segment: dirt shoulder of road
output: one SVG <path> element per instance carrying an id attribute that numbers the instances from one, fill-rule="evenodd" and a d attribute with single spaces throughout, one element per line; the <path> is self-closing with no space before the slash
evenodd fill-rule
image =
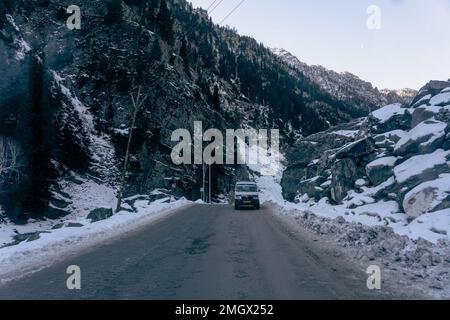
<path id="1" fill-rule="evenodd" d="M 449 285 L 448 273 L 449 263 L 435 258 L 438 263 L 433 266 L 433 256 L 430 265 L 405 261 L 404 257 L 408 255 L 408 243 L 397 250 L 395 248 L 398 238 L 394 236 L 390 239 L 383 239 L 383 231 L 376 228 L 364 227 L 360 225 L 320 218 L 308 212 L 286 212 L 279 206 L 275 204 L 265 204 L 270 208 L 276 219 L 285 226 L 286 230 L 310 247 L 312 254 L 334 266 L 338 274 L 364 274 L 366 282 L 368 278 L 367 268 L 373 265 L 381 268 L 382 284 L 381 289 L 373 293 L 376 299 L 406 299 L 410 300 L 427 299 L 443 299 L 448 297 Z M 426 242 L 427 251 L 422 248 L 409 248 L 415 253 L 410 256 L 418 255 L 423 251 L 424 256 L 433 250 Z M 387 242 L 391 246 L 390 250 L 384 250 Z M 351 236 L 361 239 L 359 241 L 351 241 Z M 349 277 L 349 281 L 362 280 Z M 361 234 L 355 233 L 356 228 Z M 443 251 L 439 247 L 436 251 Z M 393 235 L 388 231 L 389 236 Z M 366 283 L 362 284 L 367 288 Z M 372 237 L 371 241 L 366 241 Z"/>

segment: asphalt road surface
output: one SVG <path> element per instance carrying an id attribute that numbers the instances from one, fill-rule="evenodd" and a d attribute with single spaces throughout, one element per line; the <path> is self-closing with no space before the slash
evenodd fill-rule
<path id="1" fill-rule="evenodd" d="M 337 258 L 322 251 L 319 245 L 300 232 L 295 232 L 271 212 L 269 207 L 264 207 L 259 211 L 236 211 L 229 205 L 195 205 L 174 214 L 156 223 L 95 248 L 19 280 L 11 282 L 0 288 L 0 299 L 226 299 L 356 299 L 379 298 L 374 292 L 366 288 L 367 275 L 341 258 Z M 81 290 L 68 290 L 66 285 L 67 275 L 66 270 L 69 265 L 78 265 L 81 269 Z"/>

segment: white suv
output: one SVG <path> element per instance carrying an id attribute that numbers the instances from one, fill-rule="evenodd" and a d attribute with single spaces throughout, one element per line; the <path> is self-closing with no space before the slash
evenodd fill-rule
<path id="1" fill-rule="evenodd" d="M 257 184 L 253 182 L 238 182 L 235 187 L 235 210 L 238 210 L 243 207 L 250 207 L 259 210 L 260 208 L 259 192 Z"/>

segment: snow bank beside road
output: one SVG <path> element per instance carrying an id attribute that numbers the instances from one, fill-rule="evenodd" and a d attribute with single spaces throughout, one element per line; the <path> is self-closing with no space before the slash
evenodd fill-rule
<path id="1" fill-rule="evenodd" d="M 68 228 L 68 227 L 55 230 L 49 230 L 48 233 L 41 233 L 39 239 L 31 242 L 23 242 L 17 245 L 0 249 L 0 285 L 6 282 L 40 270 L 53 264 L 70 255 L 72 255 L 103 242 L 120 236 L 124 234 L 154 222 L 172 213 L 177 209 L 187 206 L 192 203 L 184 199 L 169 203 L 165 203 L 166 199 L 162 199 L 149 204 L 148 201 L 136 201 L 137 213 L 132 213 L 124 211 L 118 213 L 108 219 L 94 223 L 89 223 L 87 219 L 76 221 L 87 224 L 81 227 Z"/>
<path id="2" fill-rule="evenodd" d="M 380 189 L 376 187 L 374 188 L 362 187 L 363 192 L 359 194 L 352 194 L 340 205 L 334 205 L 329 203 L 328 199 L 324 198 L 318 202 L 312 201 L 296 203 L 285 201 L 282 195 L 282 189 L 280 185 L 280 179 L 279 175 L 267 176 L 262 175 L 255 178 L 261 191 L 261 203 L 273 203 L 280 207 L 282 213 L 297 216 L 301 216 L 307 213 L 312 213 L 318 217 L 328 219 L 331 221 L 339 218 L 348 223 L 361 224 L 368 227 L 383 227 L 387 225 L 391 228 L 396 235 L 405 236 L 412 240 L 417 240 L 421 238 L 434 244 L 438 244 L 440 240 L 444 240 L 450 241 L 450 210 L 444 210 L 438 213 L 432 213 L 422 216 L 413 223 L 409 223 L 407 215 L 401 211 L 396 201 L 376 201 L 372 196 Z M 354 202 L 358 202 L 358 206 L 352 209 Z M 389 180 L 393 183 L 394 179 Z M 385 183 L 388 185 L 389 181 Z"/>

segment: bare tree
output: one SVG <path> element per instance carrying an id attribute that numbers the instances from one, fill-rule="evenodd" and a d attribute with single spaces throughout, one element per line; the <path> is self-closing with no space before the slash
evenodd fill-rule
<path id="1" fill-rule="evenodd" d="M 0 177 L 12 174 L 19 180 L 21 176 L 25 175 L 24 171 L 25 165 L 24 155 L 22 149 L 16 141 L 10 138 L 6 137 L 0 136 Z"/>
<path id="2" fill-rule="evenodd" d="M 121 207 L 122 202 L 122 198 L 126 180 L 126 176 L 128 168 L 128 164 L 130 155 L 130 151 L 132 140 L 133 135 L 133 131 L 135 126 L 138 113 L 144 104 L 148 97 L 149 96 L 142 96 L 141 87 L 139 87 L 137 92 L 135 96 L 131 92 L 131 100 L 134 108 L 131 127 L 130 126 L 129 133 L 128 142 L 124 162 L 123 172 L 122 172 L 120 185 L 118 193 L 118 197 L 117 206 L 115 212 L 119 212 Z"/>

